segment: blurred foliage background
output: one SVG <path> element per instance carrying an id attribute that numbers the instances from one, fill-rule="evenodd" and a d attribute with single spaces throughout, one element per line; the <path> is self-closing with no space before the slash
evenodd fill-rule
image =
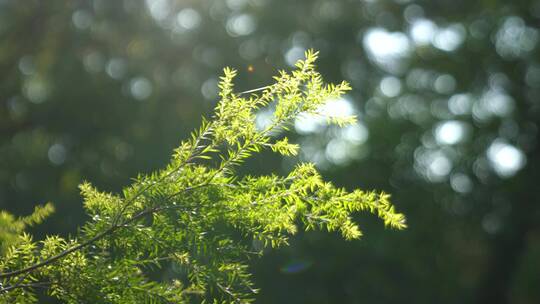
<path id="1" fill-rule="evenodd" d="M 239 69 L 238 91 L 266 86 L 278 69 L 287 69 L 310 47 L 322 52 L 318 67 L 328 81 L 348 80 L 355 90 L 326 111 L 359 115 L 359 124 L 338 131 L 311 117 L 297 120 L 294 130 L 304 152 L 297 158 L 259 157 L 249 163 L 248 173 L 281 172 L 299 160 L 312 161 L 335 183 L 347 188 L 381 189 L 391 193 L 398 209 L 407 215 L 409 228 L 403 232 L 387 231 L 370 216 L 358 218 L 367 235 L 359 242 L 344 242 L 337 236 L 313 232 L 298 234 L 289 248 L 270 253 L 252 264 L 257 285 L 262 289 L 257 303 L 540 303 L 540 154 L 538 150 L 540 111 L 540 2 L 531 0 L 430 0 L 170 0 L 78 1 L 0 0 L 0 208 L 19 216 L 31 213 L 36 205 L 52 200 L 57 210 L 53 216 L 30 231 L 39 239 L 46 234 L 72 235 L 85 220 L 76 185 L 87 179 L 103 190 L 118 191 L 140 172 L 149 172 L 164 165 L 178 142 L 200 124 L 200 115 L 209 115 L 217 100 L 217 80 L 224 65 Z M 269 113 L 259 113 L 262 124 Z"/>

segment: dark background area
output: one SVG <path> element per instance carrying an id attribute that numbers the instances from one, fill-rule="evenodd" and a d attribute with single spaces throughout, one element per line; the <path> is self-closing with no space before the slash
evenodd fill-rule
<path id="1" fill-rule="evenodd" d="M 217 100 L 217 80 L 224 65 L 238 69 L 237 90 L 242 91 L 270 84 L 278 69 L 288 69 L 309 47 L 320 51 L 319 69 L 329 82 L 349 81 L 354 89 L 329 111 L 358 114 L 360 123 L 341 131 L 309 118 L 297 121 L 293 136 L 303 149 L 300 157 L 283 159 L 264 154 L 248 162 L 245 173 L 285 172 L 297 161 L 314 161 L 328 180 L 347 188 L 378 189 L 390 193 L 397 208 L 407 216 L 409 229 L 399 232 L 387 230 L 374 218 L 362 215 L 357 218 L 366 236 L 360 241 L 346 242 L 337 235 L 312 232 L 295 235 L 290 247 L 274 251 L 251 264 L 260 293 L 257 303 L 540 303 L 540 162 L 538 126 L 540 117 L 540 2 L 529 0 L 506 1 L 322 0 L 252 0 L 42 1 L 0 0 L 0 207 L 17 215 L 29 214 L 37 204 L 53 201 L 58 211 L 43 224 L 31 231 L 38 239 L 47 234 L 74 235 L 85 219 L 76 185 L 87 179 L 103 190 L 118 192 L 138 173 L 155 171 L 167 162 L 173 148 L 200 124 L 201 115 L 209 116 Z"/>

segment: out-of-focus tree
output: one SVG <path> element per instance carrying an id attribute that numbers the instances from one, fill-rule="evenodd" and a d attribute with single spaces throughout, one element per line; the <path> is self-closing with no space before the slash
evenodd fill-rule
<path id="1" fill-rule="evenodd" d="M 118 190 L 136 172 L 160 166 L 183 133 L 195 125 L 193 118 L 209 110 L 217 98 L 217 76 L 220 66 L 233 65 L 241 71 L 239 87 L 246 90 L 267 85 L 275 69 L 291 65 L 310 46 L 321 51 L 321 71 L 330 81 L 346 78 L 355 89 L 328 111 L 360 114 L 360 123 L 339 132 L 308 116 L 294 124 L 304 152 L 299 158 L 316 162 L 326 175 L 346 187 L 384 188 L 409 217 L 410 228 L 404 235 L 370 233 L 361 244 L 345 244 L 325 235 L 299 235 L 293 246 L 253 265 L 263 292 L 258 299 L 262 303 L 351 303 L 364 302 L 393 303 L 402 298 L 418 303 L 484 303 L 538 303 L 539 242 L 538 135 L 540 88 L 540 5 L 535 1 L 418 1 L 408 0 L 350 1 L 346 0 L 290 1 L 249 0 L 47 1 L 2 1 L 0 5 L 0 131 L 0 208 L 26 215 L 42 199 L 58 202 L 58 211 L 42 229 L 66 235 L 83 217 L 74 188 L 83 175 L 101 188 Z M 295 159 L 266 158 L 250 162 L 250 171 L 265 172 L 294 164 Z"/>

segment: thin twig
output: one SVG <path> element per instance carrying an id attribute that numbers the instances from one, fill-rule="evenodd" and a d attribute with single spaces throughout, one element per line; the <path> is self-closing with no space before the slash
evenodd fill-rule
<path id="1" fill-rule="evenodd" d="M 41 262 L 25 268 L 10 272 L 0 274 L 0 278 L 7 278 L 11 277 L 28 272 L 30 272 L 41 267 L 48 265 L 68 255 L 73 252 L 77 251 L 84 248 L 101 239 L 106 236 L 111 234 L 120 228 L 123 228 L 127 225 L 147 215 L 162 211 L 172 209 L 183 208 L 186 206 L 166 206 L 162 207 L 156 207 L 142 211 L 135 215 L 129 219 L 119 224 L 115 224 L 107 229 L 84 242 L 80 244 L 65 250 L 60 253 Z"/>
<path id="2" fill-rule="evenodd" d="M 153 183 L 147 185 L 141 189 L 132 197 L 125 202 L 124 205 L 113 221 L 113 226 L 114 226 L 128 207 L 134 202 L 144 193 L 150 189 L 153 186 L 164 180 L 172 175 L 177 172 L 192 161 L 196 157 L 196 153 L 200 151 L 199 145 L 200 141 L 204 139 L 206 135 L 208 135 L 212 130 L 212 124 L 210 123 L 205 131 L 199 135 L 197 139 L 193 145 L 192 150 L 190 157 L 177 167 L 172 170 L 168 173 L 160 178 L 157 182 Z"/>
<path id="3" fill-rule="evenodd" d="M 236 303 L 244 303 L 241 299 L 236 296 L 227 288 L 222 285 L 218 282 L 216 282 L 216 286 L 231 297 Z"/>
<path id="4" fill-rule="evenodd" d="M 36 282 L 38 283 L 19 284 L 17 284 L 5 287 L 1 289 L 0 290 L 0 294 L 3 293 L 7 293 L 8 291 L 20 288 L 46 288 L 52 283 L 48 282 Z"/>
<path id="5" fill-rule="evenodd" d="M 242 95 L 255 92 L 262 91 L 273 86 L 274 85 L 269 85 L 262 87 L 258 88 L 245 91 L 238 93 L 236 94 L 238 95 Z"/>

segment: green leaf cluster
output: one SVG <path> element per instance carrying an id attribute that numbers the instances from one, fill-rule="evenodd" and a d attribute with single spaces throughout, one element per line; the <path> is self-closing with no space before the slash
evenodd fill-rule
<path id="1" fill-rule="evenodd" d="M 6 211 L 0 210 L 0 253 L 5 253 L 8 248 L 17 244 L 20 235 L 28 228 L 41 223 L 54 212 L 54 207 L 50 202 L 42 206 L 37 206 L 31 214 L 27 216 L 18 218 L 14 216 Z"/>
<path id="2" fill-rule="evenodd" d="M 247 264 L 249 260 L 264 253 L 265 248 L 286 246 L 290 237 L 300 229 L 337 231 L 346 239 L 358 239 L 362 233 L 351 217 L 357 211 L 368 211 L 381 218 L 389 228 L 405 229 L 404 216 L 395 212 L 386 194 L 356 190 L 350 193 L 323 180 L 312 163 L 300 163 L 287 176 L 239 176 L 235 169 L 248 158 L 266 148 L 284 155 L 296 155 L 299 148 L 285 137 L 277 138 L 302 113 L 325 116 L 319 110 L 327 101 L 337 98 L 351 88 L 344 82 L 337 85 L 325 84 L 314 65 L 318 53 L 307 51 L 305 59 L 298 62 L 293 73 L 281 71 L 272 85 L 266 87 L 262 92 L 245 97 L 235 92 L 233 82 L 236 72 L 226 68 L 219 84 L 221 99 L 212 118 L 203 120 L 201 128 L 180 144 L 166 168 L 149 175 L 141 175 L 119 195 L 102 192 L 85 182 L 80 186 L 85 208 L 91 219 L 81 228 L 78 238 L 68 239 L 52 236 L 37 242 L 27 235 L 19 234 L 0 262 L 0 303 L 35 303 L 38 290 L 69 303 L 247 303 L 252 301 L 257 290 L 253 285 Z M 255 125 L 256 112 L 270 106 L 275 109 L 271 123 L 262 129 Z M 339 118 L 329 117 L 329 122 L 342 125 L 354 122 L 354 117 Z"/>

